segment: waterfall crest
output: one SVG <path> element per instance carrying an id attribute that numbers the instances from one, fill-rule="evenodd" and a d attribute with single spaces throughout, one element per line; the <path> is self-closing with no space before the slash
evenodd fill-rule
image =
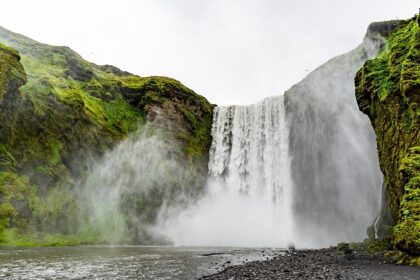
<path id="1" fill-rule="evenodd" d="M 250 195 L 260 195 L 265 196 L 273 203 L 284 200 L 282 196 L 290 194 L 290 176 L 288 150 L 288 135 L 286 124 L 283 95 L 266 99 L 259 103 L 248 106 L 238 106 L 216 107 L 214 111 L 214 120 L 212 131 L 213 143 L 210 151 L 209 170 L 210 175 L 214 177 L 223 177 L 226 187 Z"/>

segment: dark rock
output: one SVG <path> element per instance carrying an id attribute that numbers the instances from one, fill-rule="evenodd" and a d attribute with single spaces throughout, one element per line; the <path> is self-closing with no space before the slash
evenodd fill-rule
<path id="1" fill-rule="evenodd" d="M 368 25 L 368 32 L 373 33 L 377 33 L 385 37 L 389 36 L 390 34 L 398 28 L 403 21 L 404 20 L 389 20 L 391 21 L 374 22 Z"/>
<path id="2" fill-rule="evenodd" d="M 368 280 L 377 280 L 390 279 L 394 280 L 405 279 L 419 279 L 420 271 L 420 267 L 397 266 L 393 264 L 384 264 L 385 257 L 376 255 L 370 255 L 365 252 L 357 252 L 353 251 L 354 259 L 343 260 L 342 254 L 334 249 L 322 249 L 320 250 L 309 250 L 303 251 L 297 250 L 295 254 L 279 255 L 267 261 L 257 261 L 238 266 L 231 266 L 216 274 L 203 277 L 203 279 L 297 279 L 301 280 L 324 279 L 351 280 L 357 279 Z M 308 258 L 301 258 L 301 254 L 305 254 Z"/>

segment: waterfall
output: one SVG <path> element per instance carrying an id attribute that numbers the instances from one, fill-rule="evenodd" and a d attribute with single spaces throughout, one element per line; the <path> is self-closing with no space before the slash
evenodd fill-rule
<path id="1" fill-rule="evenodd" d="M 255 198 L 271 206 L 278 216 L 278 223 L 281 223 L 283 230 L 291 233 L 291 196 L 290 163 L 288 152 L 288 137 L 283 96 L 278 96 L 265 99 L 261 102 L 250 106 L 238 106 L 216 107 L 214 111 L 214 120 L 212 130 L 213 143 L 210 151 L 209 170 L 210 176 L 220 179 L 216 186 L 223 187 L 226 191 L 237 192 Z"/>
<path id="2" fill-rule="evenodd" d="M 286 113 L 288 124 L 293 187 L 292 210 L 295 223 L 296 237 L 302 247 L 323 247 L 345 241 L 361 241 L 367 237 L 366 229 L 373 224 L 380 207 L 382 176 L 377 155 L 375 134 L 367 116 L 360 112 L 355 97 L 354 77 L 365 61 L 376 55 L 385 42 L 380 34 L 368 31 L 364 41 L 359 47 L 345 54 L 332 59 L 311 73 L 303 80 L 285 93 Z"/>
<path id="3" fill-rule="evenodd" d="M 376 55 L 385 42 L 379 34 L 369 31 L 364 41 L 359 47 L 348 53 L 332 59 L 311 73 L 302 81 L 294 86 L 282 96 L 268 98 L 257 104 L 246 106 L 215 107 L 212 131 L 213 140 L 210 152 L 208 190 L 200 200 L 165 223 L 163 231 L 179 245 L 275 246 L 284 247 L 291 243 L 298 247 L 315 248 L 330 246 L 339 242 L 360 241 L 367 237 L 367 228 L 373 224 L 380 209 L 380 198 L 382 179 L 377 157 L 375 135 L 368 118 L 360 112 L 354 96 L 354 76 L 366 60 Z"/>
<path id="4" fill-rule="evenodd" d="M 207 187 L 207 193 L 198 202 L 166 222 L 161 230 L 174 240 L 176 245 L 238 246 L 270 246 L 285 247 L 289 245 L 293 238 L 292 229 L 290 165 L 288 154 L 288 137 L 283 96 L 278 96 L 265 99 L 259 103 L 248 106 L 237 106 L 215 107 L 212 130 L 213 141 L 210 152 L 209 169 L 209 177 Z"/>
<path id="5" fill-rule="evenodd" d="M 214 120 L 212 131 L 213 143 L 210 151 L 209 170 L 210 175 L 214 177 L 222 176 L 226 182 L 226 187 L 251 195 L 260 195 L 265 197 L 274 204 L 279 201 L 283 204 L 284 196 L 290 195 L 290 179 L 288 149 L 288 135 L 286 124 L 283 96 L 266 98 L 262 102 L 248 106 L 238 106 L 216 107 L 214 111 Z"/>
<path id="6" fill-rule="evenodd" d="M 376 54 L 384 43 L 384 38 L 373 31 L 368 33 L 363 43 L 356 49 L 346 54 L 332 59 L 311 73 L 283 95 L 267 98 L 256 104 L 245 106 L 223 106 L 214 108 L 212 131 L 212 142 L 208 167 L 209 174 L 204 191 L 197 183 L 202 176 L 191 171 L 188 164 L 175 155 L 180 151 L 172 150 L 179 139 L 174 137 L 171 144 L 163 137 L 142 133 L 123 142 L 96 164 L 92 171 L 92 180 L 86 181 L 82 197 L 86 198 L 88 224 L 96 231 L 108 233 L 104 238 L 113 242 L 128 240 L 145 244 L 166 243 L 172 242 L 176 245 L 195 246 L 251 246 L 286 247 L 291 244 L 301 248 L 325 247 L 339 242 L 360 241 L 367 237 L 366 229 L 375 223 L 375 229 L 380 228 L 379 219 L 375 219 L 380 209 L 380 198 L 382 179 L 377 157 L 375 135 L 368 118 L 359 111 L 354 94 L 354 76 L 365 61 Z"/>

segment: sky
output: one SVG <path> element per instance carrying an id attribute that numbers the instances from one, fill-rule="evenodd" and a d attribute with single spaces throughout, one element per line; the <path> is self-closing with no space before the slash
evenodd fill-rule
<path id="1" fill-rule="evenodd" d="M 86 59 L 97 64 L 110 64 L 141 76 L 159 75 L 175 78 L 213 103 L 222 105 L 255 103 L 265 97 L 280 94 L 302 79 L 311 71 L 334 56 L 347 52 L 361 43 L 369 22 L 402 18 L 408 18 L 414 15 L 420 6 L 418 0 L 229 0 L 40 0 L 14 0 L 1 3 L 0 26 L 47 44 L 71 47 Z"/>

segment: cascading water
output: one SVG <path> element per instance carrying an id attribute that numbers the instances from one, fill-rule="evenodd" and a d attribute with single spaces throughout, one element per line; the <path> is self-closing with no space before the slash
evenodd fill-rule
<path id="1" fill-rule="evenodd" d="M 380 34 L 372 32 L 370 27 L 364 41 L 358 48 L 346 54 L 332 59 L 308 75 L 305 79 L 285 93 L 289 134 L 293 190 L 293 214 L 298 244 L 305 247 L 324 247 L 344 241 L 360 241 L 367 237 L 366 229 L 373 224 L 380 207 L 380 200 L 382 177 L 377 156 L 375 134 L 368 118 L 360 112 L 355 97 L 354 78 L 357 71 L 365 61 L 375 55 L 384 43 L 384 39 Z"/>
<path id="2" fill-rule="evenodd" d="M 267 213 L 279 227 L 280 232 L 276 232 L 282 238 L 275 241 L 285 245 L 290 241 L 292 234 L 290 161 L 288 154 L 288 133 L 286 122 L 283 96 L 268 98 L 257 104 L 248 106 L 240 106 L 218 107 L 214 110 L 214 121 L 212 131 L 213 143 L 210 151 L 209 170 L 210 175 L 218 182 L 214 187 L 219 187 L 219 192 L 230 192 L 249 197 L 250 199 L 266 205 L 268 211 L 273 211 L 273 213 Z"/>
<path id="3" fill-rule="evenodd" d="M 208 193 L 204 197 L 188 210 L 183 212 L 175 219 L 166 224 L 164 231 L 179 245 L 256 246 L 273 246 L 286 247 L 290 242 L 292 237 L 291 190 L 288 150 L 288 134 L 286 124 L 284 103 L 282 95 L 266 99 L 259 103 L 248 106 L 231 106 L 215 108 L 212 131 L 213 143 L 210 151 L 209 170 L 210 176 L 207 188 Z"/>
<path id="4" fill-rule="evenodd" d="M 288 211 L 289 207 L 288 202 L 290 198 L 290 176 L 288 150 L 288 132 L 286 126 L 285 112 L 283 96 L 268 98 L 257 104 L 248 106 L 240 106 L 218 107 L 214 110 L 214 121 L 212 131 L 213 143 L 210 151 L 209 170 L 210 175 L 214 177 L 223 177 L 226 187 L 233 191 L 238 191 L 253 196 L 261 196 L 270 203 L 284 206 L 284 211 Z"/>

